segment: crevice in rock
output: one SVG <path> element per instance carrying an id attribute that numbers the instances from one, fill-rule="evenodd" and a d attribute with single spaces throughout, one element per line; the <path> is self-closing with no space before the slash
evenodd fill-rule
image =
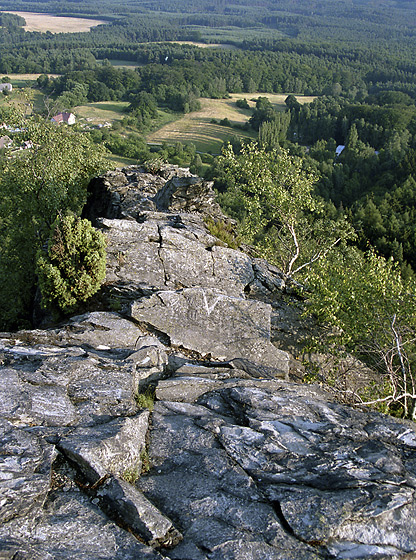
<path id="1" fill-rule="evenodd" d="M 163 345 L 167 346 L 171 346 L 171 341 L 169 336 L 164 332 L 159 330 L 152 325 L 146 322 L 142 321 L 133 321 L 136 325 L 142 329 L 144 333 L 150 334 L 156 337 Z M 138 337 L 136 341 L 136 345 L 140 337 Z"/>
<path id="2" fill-rule="evenodd" d="M 166 270 L 165 263 L 161 253 L 162 248 L 163 240 L 161 229 L 161 227 L 158 223 L 158 233 L 159 237 L 158 241 L 159 245 L 158 250 L 158 257 L 160 261 L 163 268 L 164 276 L 164 285 L 167 286 L 170 279 L 170 277 Z"/>
<path id="3" fill-rule="evenodd" d="M 270 502 L 278 518 L 280 523 L 285 531 L 290 535 L 296 537 L 294 538 L 298 538 L 293 529 L 288 522 L 283 513 L 282 510 L 280 502 L 278 500 L 274 500 Z"/>

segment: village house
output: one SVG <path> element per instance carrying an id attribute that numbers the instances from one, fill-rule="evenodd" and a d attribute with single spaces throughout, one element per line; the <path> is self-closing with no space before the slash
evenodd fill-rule
<path id="1" fill-rule="evenodd" d="M 0 92 L 6 91 L 8 92 L 12 92 L 13 88 L 11 83 L 0 83 Z"/>
<path id="2" fill-rule="evenodd" d="M 5 135 L 7 136 L 1 136 L 0 139 L 0 149 L 7 148 L 11 146 L 12 144 L 12 140 L 9 136 Z"/>
<path id="3" fill-rule="evenodd" d="M 71 125 L 75 123 L 76 119 L 75 115 L 73 113 L 67 112 L 61 112 L 54 116 L 51 120 L 52 124 L 53 123 L 59 124 L 64 123 Z"/>

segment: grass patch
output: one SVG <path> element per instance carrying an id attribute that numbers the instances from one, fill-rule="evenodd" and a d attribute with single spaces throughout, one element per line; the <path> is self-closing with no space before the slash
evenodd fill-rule
<path id="1" fill-rule="evenodd" d="M 245 138 L 255 138 L 255 133 L 247 132 L 213 123 L 211 119 L 221 120 L 227 117 L 232 124 L 244 124 L 249 118 L 252 112 L 238 109 L 233 102 L 232 98 L 224 100 L 216 100 L 204 98 L 200 100 L 202 106 L 201 110 L 184 115 L 174 121 L 163 126 L 156 131 L 146 135 L 147 142 L 151 144 L 156 144 L 181 142 L 185 144 L 195 143 L 197 151 L 204 152 L 219 153 L 223 142 L 229 141 L 234 136 Z"/>
<path id="2" fill-rule="evenodd" d="M 112 123 L 116 121 L 121 121 L 127 114 L 125 110 L 129 104 L 128 102 L 123 102 L 102 102 L 90 103 L 80 106 L 75 107 L 73 111 L 77 118 L 87 124 L 95 125 L 99 124 L 103 124 L 106 122 Z"/>
<path id="3" fill-rule="evenodd" d="M 228 246 L 229 248 L 236 249 L 240 246 L 241 240 L 237 234 L 236 236 L 235 228 L 231 224 L 208 217 L 204 219 L 210 233 Z"/>
<path id="4" fill-rule="evenodd" d="M 150 387 L 149 387 L 142 393 L 137 393 L 135 399 L 136 397 L 136 402 L 139 407 L 142 408 L 146 408 L 151 411 L 153 410 L 154 406 L 155 399 L 155 395 L 154 388 Z"/>
<path id="5" fill-rule="evenodd" d="M 110 165 L 109 168 L 112 169 L 129 166 L 131 165 L 135 165 L 138 163 L 136 159 L 128 158 L 120 156 L 114 154 L 113 154 L 106 155 Z"/>

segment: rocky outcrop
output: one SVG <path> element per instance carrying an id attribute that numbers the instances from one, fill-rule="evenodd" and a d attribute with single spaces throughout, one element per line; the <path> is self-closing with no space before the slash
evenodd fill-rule
<path id="1" fill-rule="evenodd" d="M 107 284 L 95 301 L 98 308 L 49 328 L 3 334 L 0 343 L 1 384 L 0 389 L 0 558 L 29 560 L 70 559 L 274 560 L 381 559 L 411 559 L 416 548 L 416 431 L 413 424 L 339 404 L 318 386 L 300 384 L 291 380 L 299 365 L 288 353 L 309 330 L 298 318 L 297 305 L 287 306 L 283 276 L 272 265 L 226 246 L 208 232 L 203 216 L 216 211 L 209 185 L 185 172 L 165 169 L 158 176 L 130 168 L 94 180 L 88 210 L 108 238 Z"/>

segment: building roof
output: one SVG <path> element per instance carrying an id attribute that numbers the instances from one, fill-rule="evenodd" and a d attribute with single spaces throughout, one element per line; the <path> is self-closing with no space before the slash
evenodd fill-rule
<path id="1" fill-rule="evenodd" d="M 1 136 L 0 139 L 0 149 L 10 146 L 12 143 L 12 141 L 10 137 L 6 135 L 7 136 Z"/>
<path id="2" fill-rule="evenodd" d="M 73 113 L 67 112 L 61 112 L 54 116 L 51 120 L 53 122 L 60 123 L 62 122 L 67 123 L 71 121 L 75 122 L 75 116 Z"/>

